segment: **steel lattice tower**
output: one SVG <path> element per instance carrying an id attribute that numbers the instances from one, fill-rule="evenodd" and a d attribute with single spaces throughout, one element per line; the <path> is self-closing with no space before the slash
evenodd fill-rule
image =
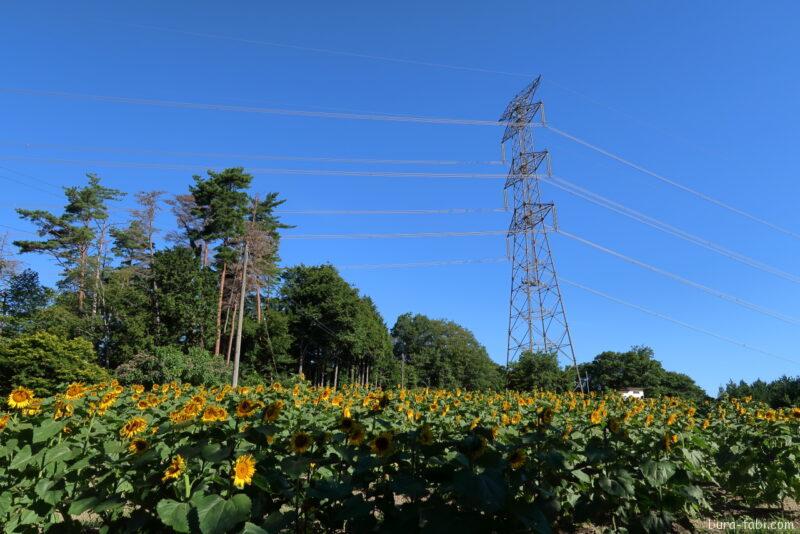
<path id="1" fill-rule="evenodd" d="M 508 254 L 512 263 L 507 355 L 507 369 L 524 351 L 554 353 L 567 360 L 575 369 L 578 387 L 583 388 L 578 369 L 548 237 L 547 221 L 552 220 L 552 227 L 556 228 L 555 209 L 553 203 L 542 203 L 539 178 L 542 172 L 550 175 L 550 159 L 548 151 L 534 151 L 533 124 L 538 114 L 544 124 L 543 103 L 533 99 L 542 77 L 538 77 L 511 101 L 500 119 L 506 126 L 501 144 L 511 141 L 511 165 L 505 185 L 506 203 L 510 195 L 513 207 L 512 218 L 507 236 Z"/>

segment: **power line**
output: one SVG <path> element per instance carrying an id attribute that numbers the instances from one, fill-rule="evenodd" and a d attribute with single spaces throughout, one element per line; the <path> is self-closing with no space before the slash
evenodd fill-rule
<path id="1" fill-rule="evenodd" d="M 800 233 L 783 227 L 728 204 L 716 198 L 689 187 L 624 158 L 618 155 L 548 124 L 543 127 L 565 138 L 592 150 L 611 159 L 656 179 L 673 187 L 733 213 L 800 240 Z"/>
<path id="2" fill-rule="evenodd" d="M 499 173 L 438 172 L 434 173 L 429 172 L 353 170 L 321 169 L 311 169 L 254 167 L 247 169 L 249 173 L 254 174 L 318 176 L 378 177 L 405 178 L 425 178 L 486 179 L 504 179 L 508 175 Z M 146 162 L 122 162 L 118 161 L 60 158 L 53 158 L 30 156 L 0 155 L 0 160 L 36 161 L 53 164 L 88 165 L 108 167 L 187 171 L 207 170 L 215 165 L 154 163 Z"/>
<path id="3" fill-rule="evenodd" d="M 507 263 L 508 259 L 504 257 L 496 258 L 467 259 L 445 260 L 438 260 L 422 262 L 400 263 L 361 264 L 339 265 L 335 266 L 341 270 L 371 270 L 394 269 L 422 268 L 458 265 L 490 264 Z"/>
<path id="4" fill-rule="evenodd" d="M 749 350 L 792 363 L 800 364 L 800 362 L 786 358 L 762 349 L 754 347 L 742 342 L 685 322 L 655 311 L 623 300 L 574 281 L 566 279 L 562 276 L 560 281 L 620 304 L 668 321 L 686 328 L 721 340 Z M 505 258 L 485 258 L 470 260 L 447 260 L 427 262 L 348 265 L 340 265 L 336 267 L 342 270 L 347 269 L 395 269 L 457 265 L 491 263 L 504 263 L 509 261 Z"/>
<path id="5" fill-rule="evenodd" d="M 157 26 L 107 21 L 113 24 L 122 24 L 133 27 L 205 38 L 217 39 L 280 48 L 380 61 L 445 69 L 525 78 L 530 80 L 534 75 L 530 73 L 515 72 L 443 63 L 354 52 L 296 45 L 278 42 L 244 38 L 225 35 L 184 30 Z M 660 134 L 665 135 L 706 153 L 710 150 L 699 148 L 696 144 L 680 136 L 601 101 L 582 92 L 569 87 L 549 77 L 541 79 L 547 85 L 551 85 L 561 90 L 573 94 L 586 101 L 629 119 Z"/>
<path id="6" fill-rule="evenodd" d="M 571 280 L 561 277 L 560 280 L 570 285 L 617 303 L 632 308 L 649 315 L 654 316 L 681 326 L 688 329 L 716 338 L 731 344 L 775 358 L 788 362 L 800 365 L 800 362 L 773 353 L 756 347 L 751 346 L 743 342 L 685 322 L 661 313 L 621 299 Z"/>
<path id="7" fill-rule="evenodd" d="M 438 215 L 484 213 L 508 213 L 509 210 L 502 208 L 450 208 L 446 209 L 414 209 L 360 210 L 287 210 L 277 209 L 274 213 L 283 214 L 316 215 L 356 215 L 354 216 L 366 215 Z"/>
<path id="8" fill-rule="evenodd" d="M 280 236 L 284 240 L 330 240 L 353 239 L 384 239 L 427 238 L 468 237 L 475 237 L 504 235 L 508 234 L 508 230 L 487 230 L 483 231 L 456 231 L 434 232 L 391 233 L 353 233 L 331 234 L 299 234 Z"/>
<path id="9" fill-rule="evenodd" d="M 565 231 L 559 228 L 556 233 L 629 263 L 697 289 L 716 297 L 748 309 L 777 319 L 789 324 L 800 325 L 800 318 L 796 318 L 751 302 L 699 283 L 641 261 Z"/>
<path id="10" fill-rule="evenodd" d="M 800 277 L 740 253 L 731 250 L 710 240 L 705 239 L 615 202 L 557 176 L 537 175 L 538 178 L 568 193 L 630 218 L 636 221 L 707 249 L 745 265 L 796 283 L 800 283 Z M 445 179 L 471 179 L 486 180 L 505 179 L 508 175 L 496 173 L 446 173 L 390 171 L 368 171 L 316 169 L 254 168 L 249 170 L 255 174 L 301 175 L 306 176 L 330 176 Z M 59 164 L 71 164 L 150 169 L 190 170 L 206 169 L 210 166 L 195 165 L 105 161 L 99 160 L 83 160 L 0 155 L 0 159 L 14 159 L 33 160 Z"/>
<path id="11" fill-rule="evenodd" d="M 655 273 L 747 309 L 782 321 L 789 324 L 800 325 L 800 318 L 793 317 L 702 284 L 623 254 L 561 229 L 557 229 L 556 233 L 624 261 Z M 377 234 L 305 234 L 284 236 L 283 239 L 298 240 L 372 239 L 469 237 L 501 235 L 507 233 L 501 230 L 492 231 L 458 232 L 428 232 Z M 457 265 L 475 263 L 497 263 L 498 259 L 491 258 L 476 260 L 448 260 L 405 264 L 401 263 L 389 264 L 366 264 L 345 266 L 349 269 L 373 269 L 402 268 Z"/>
<path id="12" fill-rule="evenodd" d="M 796 283 L 800 283 L 800 276 L 792 274 L 755 259 L 726 248 L 714 242 L 707 240 L 634 210 L 574 184 L 556 176 L 545 177 L 541 179 L 573 195 L 620 214 L 674 236 L 702 247 L 733 260 L 762 271 Z"/>
<path id="13" fill-rule="evenodd" d="M 209 33 L 197 32 L 157 26 L 128 23 L 119 23 L 132 27 L 175 33 L 199 37 L 219 39 L 237 42 L 304 51 L 349 57 L 382 61 L 463 71 L 519 77 L 530 78 L 529 74 L 474 67 L 431 62 L 352 52 L 295 45 L 284 43 L 243 38 Z"/>
<path id="14" fill-rule="evenodd" d="M 44 96 L 93 101 L 183 109 L 204 110 L 259 114 L 267 114 L 300 117 L 408 123 L 414 123 L 439 125 L 478 126 L 505 126 L 508 124 L 493 120 L 435 117 L 389 114 L 332 112 L 262 107 L 166 100 L 106 95 L 98 95 L 68 92 L 39 90 L 25 88 L 5 87 L 0 87 L 0 92 L 36 96 Z"/>
<path id="15" fill-rule="evenodd" d="M 28 149 L 63 150 L 78 152 L 111 153 L 148 154 L 178 157 L 200 157 L 276 161 L 320 162 L 331 163 L 356 164 L 418 165 L 439 165 L 446 166 L 469 165 L 502 165 L 503 161 L 493 160 L 480 161 L 476 160 L 432 159 L 365 158 L 361 157 L 308 156 L 286 155 L 258 154 L 190 151 L 178 151 L 155 149 L 139 149 L 123 147 L 89 146 L 42 143 L 14 143 L 0 140 L 0 144 Z"/>

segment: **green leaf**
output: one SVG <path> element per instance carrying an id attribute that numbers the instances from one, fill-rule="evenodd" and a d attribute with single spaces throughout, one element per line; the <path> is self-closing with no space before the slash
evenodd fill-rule
<path id="1" fill-rule="evenodd" d="M 103 450 L 106 455 L 114 455 L 119 453 L 123 450 L 123 446 L 120 442 L 116 441 L 104 441 L 103 444 Z"/>
<path id="2" fill-rule="evenodd" d="M 45 460 L 44 465 L 48 465 L 53 462 L 57 460 L 65 460 L 69 459 L 72 455 L 72 451 L 69 446 L 65 443 L 60 443 L 54 447 L 47 450 L 45 456 Z"/>
<path id="3" fill-rule="evenodd" d="M 157 513 L 162 522 L 176 531 L 182 533 L 189 533 L 190 529 L 188 517 L 191 508 L 190 504 L 178 502 L 170 499 L 162 499 L 157 505 Z"/>
<path id="4" fill-rule="evenodd" d="M 252 523 L 248 522 L 245 524 L 241 534 L 268 534 L 268 532 L 262 528 Z"/>
<path id="5" fill-rule="evenodd" d="M 203 459 L 215 463 L 220 462 L 230 457 L 232 453 L 232 446 L 224 446 L 218 443 L 210 443 L 203 445 L 200 449 L 200 453 Z"/>
<path id="6" fill-rule="evenodd" d="M 41 425 L 33 429 L 32 442 L 33 444 L 37 444 L 46 441 L 60 432 L 65 425 L 65 421 L 56 421 L 51 419 L 46 421 Z"/>
<path id="7" fill-rule="evenodd" d="M 57 483 L 49 479 L 40 479 L 36 484 L 34 491 L 39 498 L 47 504 L 54 505 L 59 502 L 65 493 L 63 489 L 54 489 Z"/>
<path id="8" fill-rule="evenodd" d="M 248 496 L 244 494 L 238 494 L 227 501 L 218 495 L 211 495 L 201 496 L 191 500 L 195 506 L 198 522 L 202 534 L 214 534 L 228 531 L 250 517 L 251 502 Z"/>
<path id="9" fill-rule="evenodd" d="M 0 518 L 4 517 L 9 511 L 11 507 L 12 497 L 11 493 L 8 491 L 4 491 L 0 496 Z"/>
<path id="10" fill-rule="evenodd" d="M 642 465 L 641 469 L 645 479 L 654 487 L 658 487 L 663 485 L 676 473 L 676 467 L 674 463 L 666 461 L 653 461 L 651 460 Z"/>
<path id="11" fill-rule="evenodd" d="M 31 445 L 26 445 L 18 451 L 11 461 L 9 465 L 9 469 L 22 471 L 27 465 L 32 456 L 31 449 Z"/>
<path id="12" fill-rule="evenodd" d="M 71 515 L 79 515 L 86 511 L 91 509 L 101 502 L 103 502 L 101 498 L 97 496 L 91 496 L 73 501 L 69 508 L 68 513 Z"/>
<path id="13" fill-rule="evenodd" d="M 503 506 L 506 500 L 508 490 L 507 485 L 501 474 L 495 471 L 487 470 L 477 476 L 468 471 L 464 470 L 458 472 L 454 478 L 454 488 L 461 498 L 472 505 L 490 512 L 496 512 Z"/>
<path id="14" fill-rule="evenodd" d="M 579 469 L 578 469 L 571 471 L 572 475 L 576 478 L 582 483 L 588 484 L 591 480 L 591 477 L 585 473 L 585 472 Z"/>
<path id="15" fill-rule="evenodd" d="M 621 497 L 628 497 L 633 496 L 634 492 L 633 482 L 627 478 L 623 477 L 612 478 L 605 476 L 598 479 L 598 485 L 602 490 L 610 495 Z"/>

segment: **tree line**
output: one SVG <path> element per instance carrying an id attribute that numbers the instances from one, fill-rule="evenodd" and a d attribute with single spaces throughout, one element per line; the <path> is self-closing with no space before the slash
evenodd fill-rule
<path id="1" fill-rule="evenodd" d="M 64 204 L 59 213 L 38 209 L 17 209 L 19 216 L 35 226 L 38 239 L 0 240 L 0 388 L 29 384 L 44 393 L 69 380 L 97 380 L 114 376 L 126 382 L 157 383 L 179 380 L 195 383 L 219 383 L 231 380 L 233 362 L 238 361 L 244 383 L 275 380 L 300 373 L 316 385 L 337 387 L 343 384 L 470 389 L 541 389 L 564 391 L 576 388 L 574 369 L 562 369 L 555 354 L 526 353 L 507 370 L 495 363 L 470 331 L 455 323 L 411 313 L 402 314 L 390 329 L 372 300 L 348 283 L 331 264 L 280 267 L 280 234 L 290 226 L 280 220 L 278 209 L 284 202 L 276 192 L 260 194 L 253 191 L 253 177 L 238 166 L 194 177 L 186 192 L 171 196 L 159 190 L 135 193 L 136 205 L 122 222 L 112 222 L 111 212 L 127 193 L 103 185 L 99 177 L 90 173 L 84 185 L 64 188 Z M 701 398 L 706 395 L 688 375 L 666 371 L 648 347 L 634 347 L 628 352 L 603 352 L 578 369 L 591 390 L 643 387 L 649 396 L 672 395 Z M 746 393 L 776 403 L 778 398 L 797 400 L 797 380 L 787 378 L 778 384 L 729 384 L 724 393 Z M 11 246 L 21 255 L 47 255 L 61 270 L 55 288 L 43 287 L 36 272 L 12 259 Z M 157 224 L 163 211 L 175 217 L 170 231 L 162 231 Z"/>
<path id="2" fill-rule="evenodd" d="M 332 265 L 279 267 L 280 230 L 288 228 L 275 211 L 285 201 L 276 193 L 257 194 L 252 191 L 252 176 L 239 167 L 195 177 L 187 192 L 169 197 L 162 191 L 139 192 L 124 222 L 112 222 L 111 212 L 126 193 L 103 185 L 99 177 L 89 174 L 84 185 L 65 188 L 63 210 L 18 209 L 19 216 L 36 227 L 37 239 L 18 239 L 12 244 L 21 255 L 37 254 L 49 257 L 61 270 L 55 288 L 43 287 L 35 270 L 22 269 L 10 256 L 7 242 L 0 243 L 0 373 L 4 389 L 25 380 L 43 391 L 74 375 L 86 380 L 109 376 L 148 384 L 176 379 L 197 382 L 228 382 L 238 353 L 243 382 L 267 381 L 302 372 L 314 384 L 336 387 L 342 384 L 491 388 L 501 387 L 503 374 L 471 332 L 454 323 L 410 314 L 402 315 L 390 331 L 371 299 L 346 282 Z M 167 209 L 174 217 L 174 229 L 163 233 L 158 227 L 159 214 Z"/>

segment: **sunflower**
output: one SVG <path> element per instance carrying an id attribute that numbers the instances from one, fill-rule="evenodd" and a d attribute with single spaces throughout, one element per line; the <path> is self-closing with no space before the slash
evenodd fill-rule
<path id="1" fill-rule="evenodd" d="M 663 436 L 663 444 L 666 451 L 671 450 L 672 444 L 677 443 L 679 439 L 677 435 L 668 433 Z"/>
<path id="2" fill-rule="evenodd" d="M 34 394 L 32 390 L 24 387 L 18 387 L 11 392 L 8 397 L 7 402 L 10 407 L 13 408 L 22 410 L 31 404 L 34 400 Z"/>
<path id="3" fill-rule="evenodd" d="M 590 416 L 590 422 L 595 425 L 600 423 L 602 419 L 602 410 L 598 409 L 592 412 Z"/>
<path id="4" fill-rule="evenodd" d="M 290 440 L 290 445 L 293 451 L 297 454 L 302 454 L 311 446 L 312 440 L 310 436 L 305 432 L 300 431 L 293 434 Z"/>
<path id="5" fill-rule="evenodd" d="M 539 418 L 540 422 L 544 425 L 549 425 L 552 421 L 554 416 L 554 412 L 552 408 L 548 407 L 543 410 L 541 414 L 539 414 Z M 515 416 L 517 415 L 519 414 L 515 414 Z M 516 424 L 518 423 L 513 423 Z"/>
<path id="6" fill-rule="evenodd" d="M 434 441 L 434 437 L 430 425 L 425 424 L 420 427 L 418 432 L 417 439 L 418 443 L 425 446 L 431 445 Z"/>
<path id="7" fill-rule="evenodd" d="M 474 435 L 466 442 L 465 453 L 473 462 L 485 453 L 488 441 L 484 436 L 478 436 Z"/>
<path id="8" fill-rule="evenodd" d="M 125 423 L 120 430 L 119 435 L 125 438 L 130 438 L 140 433 L 144 432 L 148 425 L 147 421 L 140 417 L 134 417 Z"/>
<path id="9" fill-rule="evenodd" d="M 524 450 L 520 449 L 516 449 L 508 455 L 507 460 L 511 468 L 515 470 L 523 466 L 527 460 L 527 455 Z"/>
<path id="10" fill-rule="evenodd" d="M 252 455 L 246 454 L 240 457 L 234 462 L 232 477 L 234 486 L 239 489 L 243 489 L 245 485 L 248 485 L 252 483 L 252 479 L 255 472 L 255 467 L 256 463 Z"/>
<path id="11" fill-rule="evenodd" d="M 349 433 L 353 428 L 355 421 L 350 417 L 343 417 L 340 421 L 339 428 L 346 433 Z"/>
<path id="12" fill-rule="evenodd" d="M 621 424 L 620 420 L 616 417 L 611 417 L 608 421 L 607 426 L 609 430 L 613 433 L 617 433 L 619 432 L 621 428 Z"/>
<path id="13" fill-rule="evenodd" d="M 135 384 L 131 386 L 131 388 L 136 394 L 140 394 L 144 392 L 145 389 L 143 385 L 139 384 Z"/>
<path id="14" fill-rule="evenodd" d="M 186 467 L 186 463 L 184 458 L 179 454 L 172 459 L 170 465 L 166 469 L 162 478 L 162 483 L 170 479 L 175 479 L 179 478 L 181 474 L 185 471 Z"/>
<path id="15" fill-rule="evenodd" d="M 678 415 L 674 413 L 672 414 L 670 414 L 666 422 L 667 426 L 671 426 L 672 425 L 677 421 L 678 417 Z"/>
<path id="16" fill-rule="evenodd" d="M 393 444 L 393 433 L 388 431 L 380 434 L 372 441 L 371 448 L 373 453 L 379 456 L 385 456 L 392 452 Z"/>
<path id="17" fill-rule="evenodd" d="M 236 408 L 236 416 L 240 418 L 246 418 L 252 416 L 255 412 L 261 405 L 259 402 L 248 399 L 244 399 L 239 402 Z"/>
<path id="18" fill-rule="evenodd" d="M 228 416 L 227 410 L 219 406 L 212 406 L 205 407 L 201 418 L 204 423 L 207 423 L 219 421 L 223 421 L 227 420 Z"/>
<path id="19" fill-rule="evenodd" d="M 63 418 L 67 418 L 73 415 L 74 411 L 74 406 L 70 403 L 59 399 L 54 406 L 54 412 L 53 417 L 55 420 L 59 420 Z"/>
<path id="20" fill-rule="evenodd" d="M 366 437 L 365 428 L 361 423 L 355 423 L 352 429 L 348 435 L 348 442 L 352 445 L 361 445 Z"/>
<path id="21" fill-rule="evenodd" d="M 1 416 L 0 417 L 0 431 L 4 430 L 6 427 L 10 418 L 10 414 L 5 414 Z"/>
<path id="22" fill-rule="evenodd" d="M 75 400 L 80 398 L 84 396 L 85 392 L 85 388 L 83 383 L 78 382 L 76 383 L 71 383 L 67 388 L 64 395 L 67 400 Z"/>
<path id="23" fill-rule="evenodd" d="M 149 448 L 149 444 L 145 439 L 139 438 L 135 438 L 129 443 L 128 449 L 131 454 L 140 454 L 145 451 Z"/>
<path id="24" fill-rule="evenodd" d="M 280 414 L 284 406 L 284 402 L 282 400 L 278 400 L 267 405 L 264 411 L 262 419 L 265 422 L 272 422 L 276 421 Z"/>

